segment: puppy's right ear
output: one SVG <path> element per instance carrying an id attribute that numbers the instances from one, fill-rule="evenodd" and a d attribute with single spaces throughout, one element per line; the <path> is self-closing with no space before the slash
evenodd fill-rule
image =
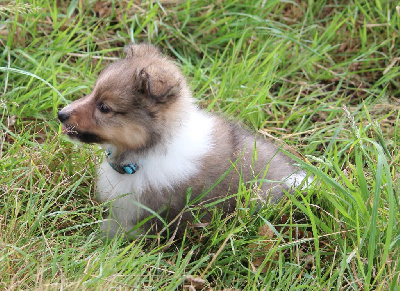
<path id="1" fill-rule="evenodd" d="M 136 45 L 130 44 L 124 47 L 125 58 L 132 58 L 134 54 L 134 46 Z"/>
<path id="2" fill-rule="evenodd" d="M 160 53 L 158 49 L 154 46 L 149 44 L 130 44 L 126 46 L 125 46 L 124 50 L 126 58 L 140 57 L 152 55 Z"/>

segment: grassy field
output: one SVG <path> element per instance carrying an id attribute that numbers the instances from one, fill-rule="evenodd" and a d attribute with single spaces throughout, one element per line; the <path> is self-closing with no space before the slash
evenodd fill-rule
<path id="1" fill-rule="evenodd" d="M 174 290 L 398 290 L 400 283 L 400 100 L 400 8 L 395 1 L 374 0 L 336 1 L 332 0 L 298 1 L 257 0 L 237 1 L 64 1 L 0 1 L 0 249 L 0 290 Z M 99 230 L 102 206 L 95 201 L 95 167 L 102 155 L 98 147 L 74 144 L 63 137 L 56 116 L 57 109 L 88 93 L 102 68 L 121 55 L 124 44 L 144 42 L 152 42 L 177 61 L 188 78 L 199 105 L 209 111 L 222 113 L 245 124 L 269 138 L 282 142 L 299 153 L 298 163 L 315 176 L 315 183 L 303 192 L 298 191 L 274 205 L 267 205 L 258 213 L 248 205 L 239 204 L 236 213 L 224 219 L 216 210 L 212 223 L 203 229 L 189 229 L 184 239 L 171 242 L 154 238 L 140 239 L 131 242 L 120 239 L 104 242 Z M 245 197 L 250 193 L 244 188 L 238 195 Z"/>

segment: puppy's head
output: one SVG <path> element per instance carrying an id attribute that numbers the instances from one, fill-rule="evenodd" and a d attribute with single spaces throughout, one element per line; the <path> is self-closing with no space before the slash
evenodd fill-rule
<path id="1" fill-rule="evenodd" d="M 156 48 L 150 45 L 140 44 L 142 45 L 130 45 L 125 48 L 126 57 L 109 65 L 100 75 L 92 92 L 88 95 L 68 105 L 58 113 L 58 118 L 62 123 L 64 132 L 70 137 L 86 143 L 101 143 L 114 144 L 119 151 L 132 150 L 140 150 L 148 148 L 156 144 L 169 131 L 174 130 L 169 127 L 172 120 L 177 119 L 180 111 L 186 111 L 181 105 L 190 99 L 185 80 L 177 66 L 160 54 Z"/>

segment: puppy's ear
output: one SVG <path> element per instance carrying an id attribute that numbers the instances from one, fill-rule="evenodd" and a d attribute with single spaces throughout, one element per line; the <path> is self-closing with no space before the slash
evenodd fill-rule
<path id="1" fill-rule="evenodd" d="M 133 48 L 132 50 L 133 44 L 128 44 L 130 45 L 126 45 L 124 48 L 125 58 L 132 58 L 133 54 Z"/>
<path id="2" fill-rule="evenodd" d="M 149 44 L 130 44 L 124 47 L 125 58 L 141 57 L 146 56 L 158 54 L 160 54 L 159 50 L 154 46 Z"/>
<path id="3" fill-rule="evenodd" d="M 180 89 L 180 80 L 175 77 L 174 74 L 163 69 L 158 66 L 150 66 L 146 68 L 141 70 L 139 74 L 139 77 L 141 81 L 141 86 L 140 90 L 146 94 L 150 98 L 158 103 L 165 103 L 174 99 L 178 96 Z"/>

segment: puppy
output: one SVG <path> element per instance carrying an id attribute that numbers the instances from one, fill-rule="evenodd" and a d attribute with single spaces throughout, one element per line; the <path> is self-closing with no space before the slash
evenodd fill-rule
<path id="1" fill-rule="evenodd" d="M 195 104 L 185 78 L 178 67 L 150 44 L 130 45 L 125 48 L 126 57 L 111 64 L 100 74 L 93 90 L 90 94 L 68 105 L 57 114 L 64 131 L 70 138 L 86 143 L 98 143 L 106 152 L 106 157 L 99 168 L 97 188 L 100 201 L 112 201 L 108 216 L 102 227 L 110 237 L 121 231 L 129 233 L 155 233 L 163 227 L 158 218 L 163 217 L 168 223 L 179 215 L 184 220 L 190 220 L 191 216 L 189 212 L 182 213 L 190 195 L 190 201 L 204 194 L 203 201 L 222 200 L 221 204 L 226 213 L 234 211 L 236 204 L 234 196 L 243 185 L 251 185 L 256 198 L 262 203 L 280 198 L 286 190 L 301 185 L 307 174 L 294 166 L 292 160 L 280 152 L 274 144 L 259 137 L 224 119 L 200 110 Z M 141 222 L 152 216 L 145 223 Z"/>

